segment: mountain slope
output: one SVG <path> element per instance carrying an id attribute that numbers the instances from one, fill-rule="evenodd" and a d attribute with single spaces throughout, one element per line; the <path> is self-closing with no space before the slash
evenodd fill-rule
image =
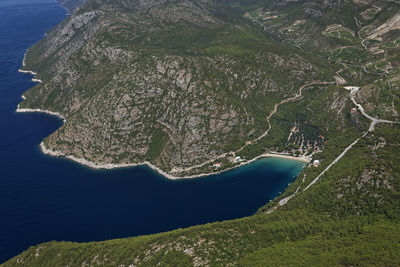
<path id="1" fill-rule="evenodd" d="M 67 9 L 69 13 L 73 13 L 77 8 L 83 4 L 84 4 L 85 0 L 57 0 L 57 2 L 61 5 L 66 9 Z"/>
<path id="2" fill-rule="evenodd" d="M 7 262 L 5 266 L 23 265 L 28 266 L 80 265 L 107 266 L 153 266 L 157 264 L 176 266 L 267 266 L 271 265 L 298 266 L 396 266 L 400 264 L 400 168 L 399 159 L 400 132 L 398 115 L 400 94 L 399 51 L 400 31 L 397 24 L 400 5 L 394 1 L 252 1 L 200 2 L 202 20 L 190 19 L 191 30 L 183 31 L 178 21 L 187 21 L 187 17 L 171 22 L 171 10 L 162 18 L 164 31 L 159 30 L 160 16 L 143 19 L 135 10 L 141 5 L 132 1 L 119 1 L 120 5 L 97 1 L 89 2 L 81 12 L 94 12 L 92 23 L 99 26 L 105 13 L 127 10 L 154 32 L 139 40 L 145 45 L 135 44 L 135 50 L 124 48 L 132 53 L 141 52 L 133 61 L 137 67 L 136 72 L 121 74 L 117 80 L 138 78 L 135 88 L 143 88 L 135 99 L 152 89 L 155 96 L 159 89 L 172 88 L 153 84 L 163 80 L 158 76 L 152 80 L 149 75 L 159 68 L 171 83 L 188 80 L 178 75 L 179 71 L 191 72 L 198 91 L 181 97 L 179 101 L 158 105 L 165 119 L 165 110 L 174 109 L 179 116 L 170 122 L 178 122 L 192 98 L 205 97 L 203 110 L 188 108 L 192 117 L 199 114 L 209 118 L 212 113 L 220 117 L 227 111 L 226 121 L 234 130 L 220 133 L 217 146 L 201 141 L 202 147 L 209 147 L 202 160 L 227 151 L 237 151 L 236 155 L 249 159 L 272 149 L 296 154 L 311 155 L 322 164 L 318 167 L 308 166 L 281 196 L 261 208 L 255 215 L 241 219 L 215 223 L 153 235 L 90 243 L 50 242 L 34 246 Z M 98 93 L 68 85 L 82 81 L 54 76 L 69 64 L 83 60 L 89 51 L 109 51 L 93 47 L 73 60 L 60 61 L 61 55 L 68 57 L 73 45 L 65 45 L 38 59 L 36 51 L 46 51 L 53 46 L 44 40 L 29 51 L 26 68 L 36 69 L 44 83 L 25 94 L 27 98 L 20 106 L 45 108 L 64 114 L 67 118 L 66 125 L 46 140 L 46 145 L 61 150 L 64 146 L 60 141 L 70 130 L 66 127 L 78 127 L 75 117 L 85 121 L 86 112 L 96 118 L 105 113 L 102 107 L 117 107 L 116 103 L 100 104 L 114 96 L 111 89 L 125 92 L 123 83 L 116 85 L 114 79 L 99 75 L 103 61 L 95 67 L 96 75 L 86 80 L 101 85 L 108 78 L 115 87 L 104 87 Z M 164 129 L 178 129 L 160 119 L 163 124 L 151 136 L 157 136 L 147 158 L 164 169 L 198 164 L 196 160 L 186 156 L 186 137 L 194 131 L 176 137 Z M 118 37 L 107 39 L 121 47 L 131 47 L 132 41 L 123 42 L 122 36 L 132 36 L 132 30 L 122 30 L 117 24 Z M 176 142 L 188 161 L 177 161 L 170 143 Z M 163 7 L 179 11 L 183 2 L 165 2 Z M 172 77 L 163 63 L 174 62 L 180 60 Z M 147 15 L 156 11 L 158 2 L 146 2 Z M 70 96 L 72 92 L 82 101 L 74 111 Z M 74 147 L 74 143 L 85 144 L 81 140 L 70 138 L 64 149 Z M 189 172 L 211 171 L 204 166 Z M 374 125 L 375 118 L 391 121 Z M 51 88 L 55 88 L 53 98 L 46 100 Z M 129 61 L 129 56 L 116 56 L 120 67 L 121 57 Z M 233 118 L 224 104 L 237 113 Z M 238 151 L 246 140 L 255 140 Z M 85 27 L 80 36 L 90 36 Z M 240 108 L 246 110 L 241 121 Z M 169 98 L 161 93 L 160 101 Z M 179 96 L 180 91 L 167 89 Z M 147 106 L 158 102 L 150 99 Z M 62 30 L 68 20 L 57 29 Z M 207 125 L 196 129 L 210 129 Z M 358 87 L 350 90 L 345 85 Z M 238 141 L 227 140 L 236 136 Z M 211 84 L 206 91 L 207 80 Z M 53 31 L 54 38 L 60 35 Z M 196 150 L 195 155 L 204 155 Z"/>
<path id="3" fill-rule="evenodd" d="M 50 242 L 33 247 L 8 262 L 4 266 L 79 266 L 83 265 L 98 266 L 153 266 L 157 264 L 175 266 L 224 266 L 228 265 L 243 266 L 264 266 L 273 265 L 284 266 L 329 265 L 362 266 L 371 265 L 394 266 L 400 263 L 399 252 L 400 233 L 399 222 L 399 172 L 397 145 L 390 145 L 399 142 L 400 130 L 386 126 L 378 128 L 374 135 L 368 135 L 341 161 L 316 184 L 307 191 L 300 194 L 286 205 L 268 214 L 269 207 L 265 207 L 256 214 L 247 218 L 198 226 L 155 235 L 90 243 Z M 313 169 L 307 168 L 304 172 L 311 178 Z M 386 142 L 384 146 L 375 143 L 376 138 Z M 297 184 L 290 187 L 289 191 L 296 188 Z M 375 153 L 376 157 L 371 156 L 371 152 Z"/>
<path id="4" fill-rule="evenodd" d="M 209 166 L 200 165 L 212 158 L 237 150 L 248 141 L 258 138 L 269 126 L 265 118 L 277 102 L 295 95 L 299 87 L 308 82 L 329 79 L 332 75 L 327 62 L 288 46 L 282 48 L 280 43 L 270 38 L 258 27 L 240 15 L 237 10 L 217 1 L 194 2 L 186 0 L 145 2 L 125 1 L 113 2 L 91 1 L 49 33 L 46 38 L 30 49 L 27 54 L 24 69 L 34 70 L 43 82 L 23 95 L 27 98 L 20 104 L 20 108 L 38 108 L 60 113 L 67 119 L 65 125 L 45 140 L 44 144 L 48 149 L 101 165 L 142 163 L 146 160 L 166 172 L 177 176 L 212 171 Z M 184 170 L 198 164 L 203 167 L 189 171 Z M 229 168 L 229 156 L 220 159 L 227 162 L 224 166 Z"/>

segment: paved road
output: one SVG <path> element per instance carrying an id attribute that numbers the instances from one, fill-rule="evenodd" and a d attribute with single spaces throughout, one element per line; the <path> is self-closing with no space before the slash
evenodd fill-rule
<path id="1" fill-rule="evenodd" d="M 345 149 L 342 153 L 317 176 L 303 191 L 305 191 L 309 188 L 324 174 L 346 154 L 362 137 L 366 136 L 368 132 L 372 132 L 373 131 L 376 124 L 381 123 L 387 123 L 391 124 L 398 123 L 392 121 L 375 118 L 367 114 L 361 104 L 357 103 L 354 98 L 359 91 L 360 87 L 352 86 L 348 86 L 344 88 L 351 91 L 350 92 L 350 97 L 353 103 L 355 104 L 362 115 L 371 120 L 371 123 L 369 128 L 367 132 L 366 132 L 359 138 L 352 143 L 347 147 Z"/>
<path id="2" fill-rule="evenodd" d="M 354 98 L 358 93 L 360 88 L 359 87 L 351 86 L 346 86 L 348 87 L 344 87 L 348 90 L 350 90 L 350 97 L 355 106 L 356 106 L 361 113 L 362 115 L 371 120 L 371 123 L 368 131 L 371 132 L 373 131 L 376 124 L 381 123 L 386 123 L 393 124 L 398 122 L 395 122 L 387 120 L 375 118 L 367 114 L 361 104 L 357 103 Z"/>
<path id="3" fill-rule="evenodd" d="M 318 181 L 320 177 L 324 174 L 335 164 L 353 147 L 361 138 L 365 136 L 368 132 L 365 132 L 362 137 L 360 137 L 357 139 L 347 147 L 345 149 L 340 155 L 336 158 L 311 182 L 303 191 L 305 191 Z"/>
<path id="4" fill-rule="evenodd" d="M 320 179 L 321 176 L 323 175 L 335 164 L 356 144 L 357 144 L 359 140 L 367 135 L 368 133 L 373 131 L 376 124 L 381 123 L 386 123 L 393 124 L 399 122 L 395 122 L 387 120 L 375 118 L 367 114 L 361 104 L 357 103 L 354 98 L 358 93 L 361 87 L 352 86 L 348 86 L 344 88 L 350 91 L 350 97 L 352 101 L 357 107 L 361 114 L 372 121 L 367 132 L 365 132 L 362 136 L 357 139 L 344 149 L 344 151 L 336 158 L 317 176 L 303 191 L 307 190 Z M 284 205 L 292 198 L 297 194 L 300 186 L 296 189 L 296 192 L 289 196 L 283 199 L 279 202 L 280 206 Z M 303 181 L 304 181 L 304 176 Z"/>

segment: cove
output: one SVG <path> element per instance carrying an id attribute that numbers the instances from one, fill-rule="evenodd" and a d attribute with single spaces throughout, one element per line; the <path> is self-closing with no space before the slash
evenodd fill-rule
<path id="1" fill-rule="evenodd" d="M 52 0 L 0 0 L 0 258 L 0 264 L 33 245 L 51 240 L 87 242 L 155 233 L 195 225 L 247 216 L 251 215 L 259 208 L 278 195 L 293 181 L 304 166 L 302 162 L 273 158 L 266 158 L 222 174 L 187 180 L 168 180 L 145 166 L 125 169 L 107 170 L 93 170 L 66 159 L 50 157 L 42 154 L 38 146 L 42 140 L 61 126 L 62 121 L 49 115 L 37 113 L 15 113 L 23 92 L 34 86 L 30 75 L 18 72 L 25 51 L 44 36 L 45 32 L 66 17 L 66 11 Z"/>

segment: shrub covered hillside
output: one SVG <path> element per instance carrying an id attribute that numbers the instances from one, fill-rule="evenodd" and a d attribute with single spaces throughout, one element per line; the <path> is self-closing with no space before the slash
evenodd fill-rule
<path id="1" fill-rule="evenodd" d="M 3 266 L 323 266 L 400 266 L 400 54 L 400 5 L 397 1 L 352 0 L 304 1 L 242 0 L 223 1 L 211 0 L 193 1 L 187 0 L 119 1 L 89 0 L 77 12 L 50 32 L 47 37 L 28 51 L 25 68 L 35 70 L 44 82 L 26 93 L 20 108 L 40 108 L 58 112 L 67 118 L 65 125 L 44 140 L 44 144 L 49 150 L 98 164 L 124 164 L 149 162 L 170 175 L 179 176 L 213 172 L 234 166 L 233 157 L 239 156 L 246 161 L 270 151 L 308 157 L 321 162 L 318 167 L 308 166 L 281 196 L 264 206 L 254 215 L 246 218 L 203 225 L 152 235 L 90 243 L 50 242 L 34 246 L 7 262 Z M 213 167 L 214 163 L 221 163 L 221 169 Z"/>
<path id="2" fill-rule="evenodd" d="M 222 168 L 230 167 L 231 159 L 248 142 L 256 140 L 268 130 L 269 124 L 266 118 L 274 109 L 274 105 L 297 94 L 300 87 L 307 83 L 333 81 L 334 69 L 328 61 L 290 46 L 281 44 L 279 40 L 274 39 L 259 26 L 244 16 L 241 10 L 218 0 L 196 1 L 185 0 L 179 1 L 100 1 L 90 0 L 28 51 L 24 68 L 34 70 L 43 82 L 24 94 L 26 99 L 20 104 L 20 108 L 37 108 L 58 112 L 66 118 L 66 124 L 44 140 L 44 144 L 49 150 L 99 165 L 131 164 L 149 162 L 169 174 L 179 176 L 212 172 L 214 163 L 223 161 Z M 283 145 L 281 140 L 275 140 L 276 144 Z"/>
<path id="3" fill-rule="evenodd" d="M 395 266 L 400 264 L 400 220 L 399 216 L 400 208 L 400 172 L 398 148 L 400 141 L 400 129 L 382 125 L 373 133 L 366 136 L 340 161 L 307 191 L 300 193 L 286 204 L 269 213 L 274 203 L 264 207 L 256 214 L 246 218 L 192 227 L 154 235 L 87 243 L 53 242 L 36 245 L 3 265 L 6 266 L 154 266 L 158 264 L 162 266 L 225 266 L 229 265 L 242 266 L 335 266 L 339 265 L 352 266 Z M 307 168 L 300 176 L 299 183 L 291 185 L 282 198 L 296 189 L 304 174 L 308 177 L 299 187 L 304 188 L 314 176 L 313 168 Z"/>

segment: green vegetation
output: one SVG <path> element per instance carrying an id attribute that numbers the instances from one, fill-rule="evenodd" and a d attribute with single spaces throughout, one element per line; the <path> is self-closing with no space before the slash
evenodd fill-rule
<path id="1" fill-rule="evenodd" d="M 175 3 L 153 3 L 150 11 L 148 6 L 125 0 L 115 5 L 106 2 L 91 0 L 75 14 L 48 33 L 47 37 L 31 48 L 27 53 L 26 68 L 36 70 L 43 82 L 24 94 L 26 99 L 20 104 L 20 108 L 37 108 L 59 112 L 65 116 L 68 123 L 61 129 L 47 138 L 44 144 L 52 150 L 100 164 L 117 163 L 140 163 L 145 159 L 167 172 L 175 167 L 186 168 L 209 160 L 211 155 L 218 155 L 239 149 L 248 141 L 259 137 L 268 127 L 266 118 L 277 102 L 294 95 L 303 84 L 315 80 L 331 80 L 334 72 L 330 64 L 314 55 L 280 43 L 242 15 L 239 10 L 223 3 L 211 1 L 195 5 L 187 0 Z M 285 147 L 283 136 L 287 133 L 289 121 L 271 139 L 266 138 L 260 143 L 246 148 L 243 153 L 249 158 L 259 155 L 271 147 Z M 165 144 L 147 137 L 158 135 L 157 129 L 169 134 L 170 140 Z M 184 171 L 173 175 L 181 176 L 208 171 L 208 167 L 199 167 L 188 172 Z M 97 25 L 110 25 L 105 28 Z"/>
<path id="2" fill-rule="evenodd" d="M 151 160 L 158 159 L 156 158 L 160 157 L 161 153 L 165 146 L 168 141 L 168 136 L 162 129 L 158 128 L 154 131 L 154 133 L 152 137 L 151 143 L 147 152 L 146 157 L 150 159 Z"/>
<path id="3" fill-rule="evenodd" d="M 400 264 L 400 153 L 400 129 L 398 124 L 378 124 L 374 130 L 363 137 L 308 190 L 304 190 L 343 150 L 367 131 L 371 122 L 357 111 L 342 83 L 362 87 L 356 99 L 370 115 L 398 122 L 400 113 L 399 30 L 394 30 L 371 37 L 379 27 L 398 13 L 399 6 L 396 2 L 376 1 L 374 5 L 352 1 L 274 1 L 250 0 L 222 2 L 218 1 L 153 1 L 144 6 L 136 1 L 122 0 L 115 3 L 108 1 L 90 0 L 81 10 L 52 31 L 28 52 L 27 67 L 36 70 L 44 83 L 27 92 L 21 107 L 40 107 L 60 112 L 68 117 L 66 125 L 46 139 L 46 144 L 60 151 L 82 151 L 78 155 L 97 162 L 136 162 L 146 159 L 166 170 L 200 164 L 215 155 L 242 149 L 235 154 L 249 159 L 271 150 L 297 155 L 305 155 L 321 161 L 320 167 L 308 166 L 282 195 L 267 204 L 251 217 L 198 226 L 152 235 L 90 243 L 50 242 L 34 246 L 7 262 L 4 266 L 24 265 L 29 266 L 81 265 L 102 266 L 229 266 L 395 266 Z M 103 11 L 80 29 L 74 29 L 70 40 L 59 42 L 60 32 L 68 32 L 67 23 L 92 10 Z M 337 84 L 317 84 L 306 87 L 295 99 L 282 103 L 267 121 L 276 104 L 299 94 L 300 87 L 313 81 L 330 82 L 337 80 Z M 212 162 L 176 175 L 194 174 L 213 171 Z M 234 163 L 227 157 L 218 160 L 224 168 L 232 167 Z M 197 154 L 186 162 L 170 162 L 172 158 L 187 158 L 194 150 Z M 256 139 L 271 126 L 266 136 L 243 147 L 249 141 Z M 293 198 L 282 207 L 278 202 L 294 194 Z M 98 24 L 112 26 L 97 28 Z"/>
<path id="4" fill-rule="evenodd" d="M 196 262 L 218 266 L 224 266 L 230 262 L 240 266 L 267 265 L 271 263 L 294 266 L 311 264 L 320 266 L 328 264 L 337 265 L 397 265 L 399 261 L 400 222 L 399 211 L 400 167 L 398 163 L 400 156 L 395 152 L 400 141 L 400 129 L 388 126 L 378 127 L 376 133 L 367 136 L 316 184 L 307 191 L 300 194 L 286 205 L 279 208 L 270 214 L 266 213 L 276 201 L 264 207 L 256 214 L 247 218 L 192 227 L 155 235 L 80 244 L 68 242 L 51 242 L 32 247 L 3 266 L 15 266 L 18 261 L 30 266 L 80 265 L 84 262 L 102 266 L 135 264 L 139 266 L 150 266 L 156 262 L 163 265 L 174 264 L 186 266 L 192 265 Z M 304 171 L 309 181 L 318 173 L 308 166 Z M 285 197 L 292 189 L 298 187 L 296 183 L 291 185 L 280 198 Z M 386 140 L 386 146 L 377 148 L 376 140 Z"/>
<path id="5" fill-rule="evenodd" d="M 400 262 L 399 249 L 393 243 L 399 243 L 400 231 L 398 223 L 381 221 L 371 224 L 362 225 L 357 222 L 356 227 L 354 227 L 354 221 L 348 220 L 335 223 L 331 231 L 327 231 L 321 234 L 308 236 L 303 240 L 296 242 L 291 241 L 277 244 L 249 255 L 240 261 L 238 265 L 247 266 L 392 266 L 396 265 Z M 340 229 L 336 228 L 338 226 L 342 227 Z"/>

